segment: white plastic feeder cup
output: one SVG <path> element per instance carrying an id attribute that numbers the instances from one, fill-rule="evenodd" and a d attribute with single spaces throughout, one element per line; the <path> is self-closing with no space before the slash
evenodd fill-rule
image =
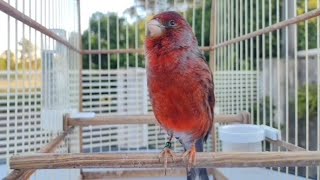
<path id="1" fill-rule="evenodd" d="M 225 152 L 261 152 L 262 150 L 262 143 L 261 143 L 265 138 L 265 134 L 264 129 L 260 126 L 256 125 L 242 124 L 238 124 L 236 125 L 228 125 L 219 127 L 219 137 L 222 142 L 222 151 Z"/>

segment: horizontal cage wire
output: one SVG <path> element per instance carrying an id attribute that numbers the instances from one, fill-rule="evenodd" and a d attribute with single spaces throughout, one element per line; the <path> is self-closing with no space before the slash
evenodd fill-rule
<path id="1" fill-rule="evenodd" d="M 311 179 L 320 180 L 319 158 L 311 156 L 320 152 L 320 0 L 171 0 L 137 0 L 109 3 L 99 0 L 84 1 L 76 0 L 0 0 L 0 177 L 11 179 L 104 179 L 115 178 L 126 179 L 144 177 L 164 176 L 165 172 L 158 161 L 148 167 L 146 162 L 153 162 L 155 155 L 163 149 L 168 137 L 166 133 L 159 125 L 154 117 L 147 87 L 147 70 L 148 62 L 145 56 L 145 38 L 147 34 L 146 25 L 153 15 L 165 11 L 177 11 L 188 21 L 198 41 L 199 46 L 214 75 L 216 101 L 214 126 L 205 145 L 205 152 L 215 152 L 218 159 L 210 159 L 212 154 L 200 153 L 199 158 L 203 160 L 199 164 L 208 166 L 208 173 L 216 179 Z M 236 157 L 223 150 L 224 145 L 219 132 L 220 128 L 231 124 L 245 124 L 266 125 L 280 132 L 281 138 L 277 140 L 267 139 L 261 143 L 262 153 L 256 155 L 261 166 L 255 165 L 250 155 L 240 152 L 243 157 Z M 168 162 L 170 166 L 166 171 L 168 179 L 187 176 L 179 158 L 176 162 Z M 246 163 L 242 158 L 247 156 L 251 168 L 227 168 L 224 161 L 228 156 L 239 160 L 239 166 L 244 167 Z M 83 120 L 75 117 L 79 112 L 94 113 L 95 117 Z M 178 155 L 184 151 L 179 141 L 173 140 L 173 149 Z M 99 168 L 91 168 L 90 163 L 100 163 L 98 158 L 111 160 L 111 165 L 105 160 Z M 28 169 L 29 165 L 26 160 L 36 161 L 38 169 Z M 146 154 L 143 160 L 134 167 L 135 158 L 141 158 L 142 153 Z M 276 158 L 278 162 L 269 162 L 270 158 Z M 56 162 L 51 167 L 46 161 Z M 220 163 L 220 168 L 211 168 Z M 68 162 L 69 158 L 76 163 Z M 130 167 L 130 157 L 133 163 Z"/>

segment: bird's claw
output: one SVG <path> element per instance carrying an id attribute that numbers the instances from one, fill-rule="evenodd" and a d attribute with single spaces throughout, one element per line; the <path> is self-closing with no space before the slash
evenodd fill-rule
<path id="1" fill-rule="evenodd" d="M 166 175 L 167 164 L 168 162 L 168 157 L 171 157 L 172 161 L 175 162 L 176 156 L 173 150 L 170 149 L 171 145 L 171 143 L 169 142 L 167 142 L 166 145 L 159 155 L 159 157 L 158 155 L 159 161 L 160 163 L 162 158 L 164 163 L 165 175 Z"/>
<path id="2" fill-rule="evenodd" d="M 194 165 L 195 167 L 196 161 L 196 156 L 195 158 L 196 152 L 195 147 L 191 147 L 193 148 L 190 150 L 188 150 L 184 153 L 183 153 L 182 157 L 186 163 L 186 161 L 188 162 L 187 165 L 187 171 L 189 172 Z"/>

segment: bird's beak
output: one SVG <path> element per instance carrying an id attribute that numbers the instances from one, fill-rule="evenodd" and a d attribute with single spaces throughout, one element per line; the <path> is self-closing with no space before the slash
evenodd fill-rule
<path id="1" fill-rule="evenodd" d="M 156 37 L 160 36 L 163 32 L 164 27 L 158 20 L 154 19 L 152 19 L 147 25 L 147 30 L 148 30 L 147 32 L 149 37 Z"/>

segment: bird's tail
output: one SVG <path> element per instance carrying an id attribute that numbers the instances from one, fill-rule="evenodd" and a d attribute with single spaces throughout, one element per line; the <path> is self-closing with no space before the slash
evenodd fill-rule
<path id="1" fill-rule="evenodd" d="M 208 173 L 206 168 L 191 168 L 189 172 L 188 171 L 187 180 L 209 180 Z M 203 140 L 201 139 L 197 141 L 195 145 L 197 153 L 198 152 L 203 152 Z"/>

